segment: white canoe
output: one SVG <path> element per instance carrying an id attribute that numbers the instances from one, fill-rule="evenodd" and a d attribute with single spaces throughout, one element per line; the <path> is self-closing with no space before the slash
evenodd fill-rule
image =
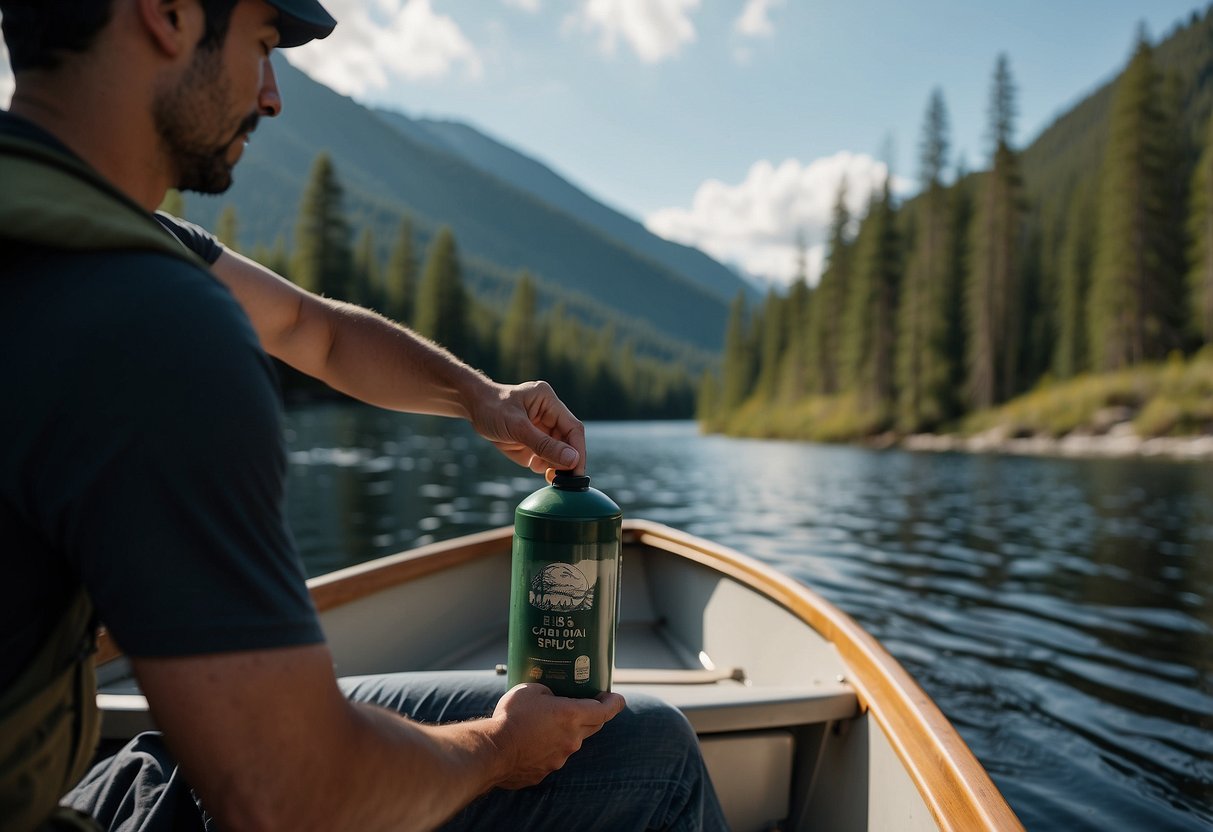
<path id="1" fill-rule="evenodd" d="M 805 586 L 738 552 L 649 521 L 626 521 L 614 690 L 624 693 L 644 690 L 680 707 L 696 730 L 714 783 L 734 832 L 801 830 L 914 832 L 918 830 L 1023 830 L 1022 825 L 953 726 L 900 665 L 852 619 Z M 512 529 L 508 527 L 426 546 L 312 579 L 309 584 L 340 675 L 423 670 L 479 670 L 488 674 L 505 661 Z M 118 740 L 150 727 L 145 702 L 130 676 L 128 663 L 103 639 L 99 672 L 104 737 Z"/>

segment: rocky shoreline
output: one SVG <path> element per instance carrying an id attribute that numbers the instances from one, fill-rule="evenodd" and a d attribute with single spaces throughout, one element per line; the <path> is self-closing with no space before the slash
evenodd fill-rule
<path id="1" fill-rule="evenodd" d="M 1043 435 L 1021 436 L 1012 435 L 1010 428 L 1000 426 L 968 437 L 951 434 L 916 434 L 901 438 L 896 444 L 907 450 L 1013 454 L 1018 455 L 1115 458 L 1138 457 L 1164 458 L 1190 461 L 1213 460 L 1213 434 L 1172 437 L 1140 437 L 1128 422 L 1121 422 L 1102 432 L 1080 429 L 1058 438 Z"/>

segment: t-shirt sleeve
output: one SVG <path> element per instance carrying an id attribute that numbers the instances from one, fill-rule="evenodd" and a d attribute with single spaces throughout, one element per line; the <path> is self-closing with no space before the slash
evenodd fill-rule
<path id="1" fill-rule="evenodd" d="M 154 280 L 124 282 L 121 275 L 98 275 L 112 281 L 106 309 L 116 311 L 88 337 L 95 343 L 66 374 L 65 408 L 80 408 L 64 415 L 36 503 L 49 513 L 43 520 L 82 577 L 103 622 L 126 653 L 138 656 L 173 656 L 319 643 L 323 638 L 283 510 L 285 460 L 278 395 L 273 370 L 242 310 L 226 289 L 202 270 L 150 253 L 123 258 L 123 263 L 157 271 Z"/>
<path id="2" fill-rule="evenodd" d="M 175 236 L 184 246 L 192 251 L 209 264 L 214 264 L 222 254 L 224 247 L 215 236 L 200 226 L 169 214 L 158 210 L 154 215 L 156 219 L 164 228 Z"/>

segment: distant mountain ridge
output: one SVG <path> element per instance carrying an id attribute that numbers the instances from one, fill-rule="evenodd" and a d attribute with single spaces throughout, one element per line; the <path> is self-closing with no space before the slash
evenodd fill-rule
<path id="1" fill-rule="evenodd" d="M 696 248 L 669 241 L 652 233 L 640 222 L 595 199 L 544 164 L 464 123 L 451 120 L 413 119 L 395 111 L 377 109 L 376 113 L 405 134 L 443 150 L 454 153 L 489 174 L 498 177 L 618 240 L 626 246 L 676 272 L 687 276 L 714 290 L 725 300 L 731 300 L 740 289 L 749 289 L 757 299 L 761 294 L 730 269 Z"/>
<path id="2" fill-rule="evenodd" d="M 189 197 L 186 205 L 189 218 L 213 229 L 219 211 L 228 202 L 236 207 L 242 247 L 292 238 L 301 195 L 313 160 L 322 150 L 330 153 L 345 194 L 346 212 L 354 229 L 370 226 L 383 253 L 392 245 L 401 216 L 413 217 L 422 246 L 442 224 L 451 226 L 462 254 L 501 275 L 529 269 L 542 281 L 592 299 L 622 315 L 644 322 L 658 333 L 701 349 L 717 350 L 722 340 L 730 294 L 720 278 L 720 263 L 681 252 L 692 267 L 715 275 L 705 280 L 677 270 L 649 253 L 676 245 L 646 241 L 643 253 L 585 220 L 487 170 L 450 146 L 451 140 L 421 139 L 418 130 L 437 136 L 441 128 L 402 129 L 404 115 L 393 123 L 318 83 L 281 60 L 275 65 L 286 108 L 284 117 L 264 121 L 253 136 L 229 193 L 217 198 Z M 484 137 L 474 140 L 482 151 L 496 144 Z M 521 165 L 522 154 L 503 150 L 503 155 Z M 595 210 L 583 202 L 578 207 L 583 213 Z M 638 239 L 634 228 L 628 240 Z M 745 285 L 734 275 L 738 289 Z"/>

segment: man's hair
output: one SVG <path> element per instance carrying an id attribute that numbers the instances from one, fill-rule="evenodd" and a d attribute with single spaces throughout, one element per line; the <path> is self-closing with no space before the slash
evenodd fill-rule
<path id="1" fill-rule="evenodd" d="M 9 50 L 11 67 L 14 73 L 32 69 L 55 69 L 61 62 L 64 52 L 85 52 L 110 19 L 112 0 L 0 0 L 3 34 Z M 199 0 L 204 12 L 205 28 L 198 47 L 209 50 L 221 47 L 228 32 L 232 12 L 239 0 Z"/>

